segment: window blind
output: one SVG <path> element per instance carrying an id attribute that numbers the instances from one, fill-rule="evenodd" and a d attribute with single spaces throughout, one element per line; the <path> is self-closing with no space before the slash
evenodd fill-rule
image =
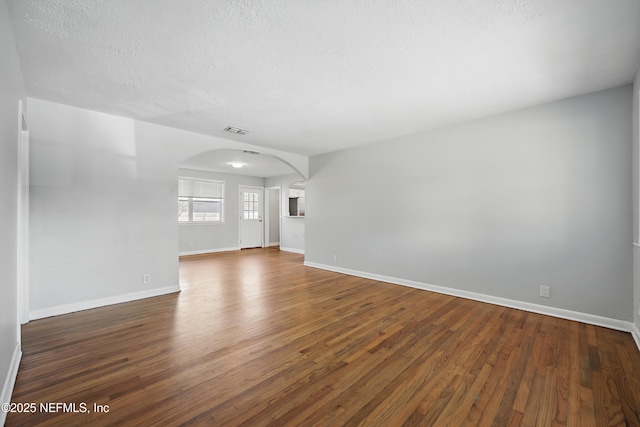
<path id="1" fill-rule="evenodd" d="M 193 179 L 184 179 L 179 179 L 178 192 L 178 197 L 191 197 L 214 198 L 223 199 L 223 181 L 205 181 Z"/>

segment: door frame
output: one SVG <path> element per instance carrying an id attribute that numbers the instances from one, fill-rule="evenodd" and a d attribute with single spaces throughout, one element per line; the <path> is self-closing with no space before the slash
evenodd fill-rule
<path id="1" fill-rule="evenodd" d="M 278 237 L 277 241 L 280 242 L 281 238 L 282 220 L 282 186 L 272 186 L 270 187 L 265 187 L 264 192 L 264 204 L 263 208 L 264 214 L 264 246 L 269 246 L 273 240 L 271 234 L 271 229 L 270 206 L 272 202 L 271 200 L 270 191 L 274 190 L 278 190 L 278 201 L 277 199 L 278 207 L 278 220 L 279 224 L 278 231 Z"/>
<path id="2" fill-rule="evenodd" d="M 29 218 L 29 130 L 25 115 L 24 106 L 22 100 L 19 100 L 18 107 L 19 112 L 18 117 L 19 122 L 18 127 L 19 131 L 18 136 L 18 166 L 17 189 L 17 286 L 17 295 L 18 339 L 20 342 L 20 325 L 29 323 Z"/>
<path id="3" fill-rule="evenodd" d="M 250 190 L 252 191 L 257 190 L 261 193 L 260 202 L 259 218 L 260 226 L 260 247 L 264 247 L 264 204 L 264 187 L 253 186 L 243 185 L 238 185 L 238 246 L 241 250 L 243 248 L 241 242 L 243 222 L 244 221 L 243 216 L 243 199 L 242 194 L 244 189 Z"/>

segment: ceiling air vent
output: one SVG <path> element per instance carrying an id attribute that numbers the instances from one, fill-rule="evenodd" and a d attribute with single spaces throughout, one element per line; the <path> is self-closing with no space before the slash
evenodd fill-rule
<path id="1" fill-rule="evenodd" d="M 258 155 L 261 153 L 254 151 L 248 150 L 244 150 L 242 151 L 246 154 L 254 155 Z"/>
<path id="2" fill-rule="evenodd" d="M 251 132 L 251 131 L 235 127 L 227 126 L 224 130 L 229 132 L 241 135 L 246 135 L 246 134 Z"/>

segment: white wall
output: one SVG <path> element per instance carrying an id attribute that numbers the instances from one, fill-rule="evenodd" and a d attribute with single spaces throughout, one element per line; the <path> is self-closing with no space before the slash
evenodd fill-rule
<path id="1" fill-rule="evenodd" d="M 224 217 L 224 224 L 179 224 L 179 250 L 182 255 L 213 252 L 227 250 L 239 250 L 238 234 L 239 220 L 239 185 L 264 187 L 264 178 L 252 177 L 240 175 L 218 173 L 185 169 L 179 169 L 179 176 L 219 180 L 225 180 Z"/>
<path id="2" fill-rule="evenodd" d="M 20 357 L 19 334 L 19 326 L 17 308 L 17 220 L 18 150 L 19 121 L 18 104 L 19 100 L 26 101 L 20 66 L 6 2 L 0 0 L 0 56 L 2 63 L 0 67 L 0 388 L 0 403 L 10 400 Z M 4 423 L 6 414 L 0 411 L 0 426 Z"/>
<path id="3" fill-rule="evenodd" d="M 305 217 L 288 217 L 283 215 L 282 219 L 281 236 L 280 246 L 281 250 L 290 251 L 300 253 L 305 253 L 306 247 L 306 232 Z"/>
<path id="4" fill-rule="evenodd" d="M 633 319 L 632 259 L 632 155 L 631 85 L 480 120 L 311 158 L 310 179 L 307 184 L 306 261 L 311 264 L 384 276 L 569 310 L 628 322 Z M 551 298 L 545 299 L 538 296 L 540 285 L 551 286 Z"/>
<path id="5" fill-rule="evenodd" d="M 281 199 L 282 190 L 279 186 L 276 188 L 266 188 L 265 194 L 268 194 L 268 205 L 264 207 L 268 213 L 267 217 L 269 222 L 268 227 L 268 232 L 265 233 L 266 237 L 265 242 L 266 246 L 280 245 L 280 230 L 282 197 Z"/>
<path id="6" fill-rule="evenodd" d="M 281 211 L 282 215 L 280 241 L 280 249 L 296 252 L 304 253 L 306 244 L 305 217 L 292 218 L 287 216 L 288 212 L 288 192 L 289 186 L 304 179 L 297 174 L 284 175 L 265 179 L 265 187 L 281 186 Z"/>
<path id="7" fill-rule="evenodd" d="M 134 120 L 29 99 L 29 109 L 33 111 L 31 129 L 31 233 L 30 247 L 31 307 L 32 319 L 83 308 L 87 305 L 101 305 L 99 301 L 130 294 L 154 295 L 178 290 L 177 239 L 176 210 L 177 172 L 171 163 L 154 155 L 154 141 L 138 137 Z M 144 274 L 150 274 L 150 283 L 143 283 Z"/>
<path id="8" fill-rule="evenodd" d="M 38 318 L 178 290 L 178 267 L 179 235 L 176 215 L 178 166 L 183 160 L 205 151 L 224 148 L 257 150 L 254 146 L 35 99 L 29 99 L 31 142 L 31 254 L 30 258 L 31 288 L 31 318 Z M 272 150 L 258 149 L 296 165 L 299 171 L 307 168 L 308 158 Z M 150 283 L 143 283 L 144 274 L 152 276 Z"/>

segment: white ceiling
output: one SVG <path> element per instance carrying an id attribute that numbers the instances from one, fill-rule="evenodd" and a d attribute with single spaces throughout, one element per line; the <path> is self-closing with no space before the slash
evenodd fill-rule
<path id="1" fill-rule="evenodd" d="M 305 155 L 315 155 L 554 100 L 631 83 L 640 63 L 640 0 L 336 0 L 314 1 L 286 0 L 108 0 L 7 0 L 29 96 Z M 244 137 L 222 131 L 229 125 L 253 131 Z"/>
<path id="2" fill-rule="evenodd" d="M 223 173 L 266 178 L 276 176 L 287 175 L 297 173 L 294 169 L 282 161 L 271 156 L 263 154 L 253 154 L 245 150 L 219 149 L 205 152 L 197 155 L 183 162 L 180 167 L 188 169 L 219 172 Z M 242 168 L 235 168 L 230 165 L 231 162 L 236 162 L 244 164 Z"/>

